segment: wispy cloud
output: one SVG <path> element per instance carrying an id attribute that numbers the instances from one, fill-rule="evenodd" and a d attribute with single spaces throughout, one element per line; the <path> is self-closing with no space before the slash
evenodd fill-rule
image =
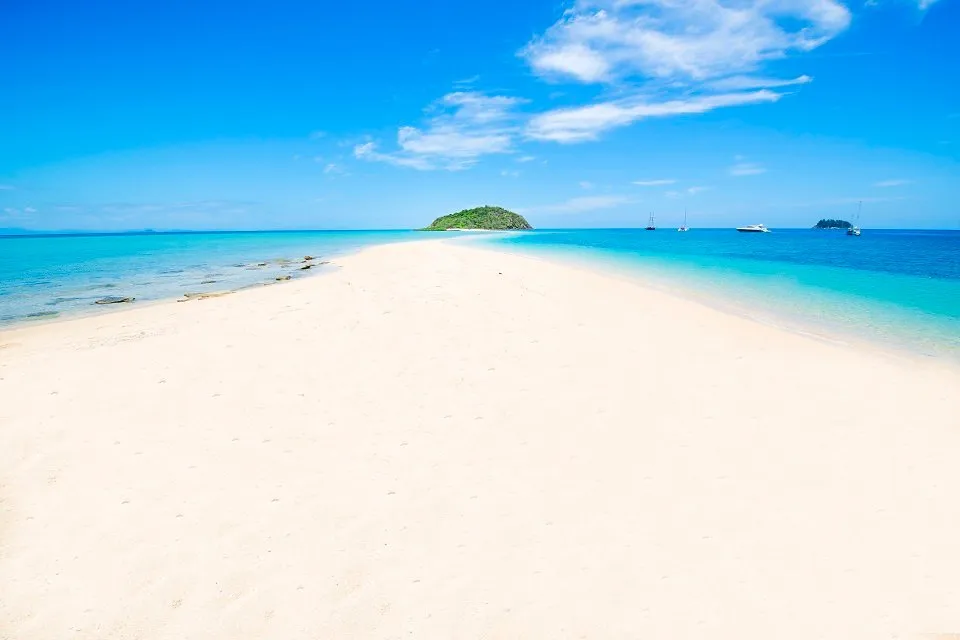
<path id="1" fill-rule="evenodd" d="M 22 222 L 27 219 L 35 218 L 34 214 L 38 211 L 32 207 L 16 208 L 18 207 L 5 207 L 2 211 L 2 215 L 0 215 L 0 220 L 5 220 L 15 222 Z"/>
<path id="2" fill-rule="evenodd" d="M 516 178 L 520 176 L 522 172 L 515 170 L 502 170 L 500 173 L 501 176 L 508 177 Z"/>
<path id="3" fill-rule="evenodd" d="M 920 10 L 925 10 L 934 4 L 937 0 L 918 0 L 918 6 Z"/>
<path id="4" fill-rule="evenodd" d="M 327 136 L 327 134 L 325 131 L 317 130 L 310 133 L 308 137 L 311 140 L 318 140 L 323 138 Z"/>
<path id="5" fill-rule="evenodd" d="M 781 79 L 758 76 L 740 75 L 736 75 L 711 81 L 708 84 L 709 88 L 719 91 L 736 91 L 767 88 L 765 89 L 779 88 L 797 85 L 807 84 L 813 81 L 812 77 L 807 75 L 803 75 L 790 79 Z"/>
<path id="6" fill-rule="evenodd" d="M 472 76 L 458 80 L 454 81 L 454 86 L 462 88 L 470 86 L 476 83 L 480 79 L 480 75 L 477 74 Z"/>
<path id="7" fill-rule="evenodd" d="M 648 187 L 668 185 L 678 182 L 674 179 L 654 179 L 652 180 L 643 180 L 633 181 L 632 184 L 640 186 Z"/>
<path id="8" fill-rule="evenodd" d="M 728 173 L 732 176 L 738 177 L 758 175 L 766 172 L 767 169 L 758 164 L 747 162 L 739 162 L 728 168 Z"/>
<path id="9" fill-rule="evenodd" d="M 459 170 L 472 165 L 483 155 L 513 152 L 513 137 L 517 129 L 515 107 L 526 101 L 519 98 L 504 96 L 489 96 L 476 92 L 455 92 L 446 95 L 429 110 L 435 113 L 422 128 L 407 126 L 401 127 L 397 134 L 397 151 L 388 153 L 377 151 L 377 143 L 368 142 L 354 146 L 354 157 L 424 170 L 438 169 Z"/>
<path id="10" fill-rule="evenodd" d="M 525 47 L 521 53 L 536 72 L 549 78 L 566 78 L 585 83 L 607 82 L 637 77 L 669 79 L 701 80 L 756 70 L 764 61 L 779 59 L 794 51 L 809 51 L 825 43 L 846 29 L 851 20 L 850 10 L 836 0 L 816 0 L 805 2 L 750 0 L 733 4 L 716 0 L 578 0 L 559 21 Z"/>
<path id="11" fill-rule="evenodd" d="M 589 190 L 593 189 L 595 185 L 592 182 L 588 181 L 580 181 L 579 184 L 580 187 L 585 190 Z"/>
<path id="12" fill-rule="evenodd" d="M 534 156 L 526 155 L 528 156 L 522 156 L 517 158 L 516 161 L 520 163 L 525 163 L 533 161 L 537 158 Z"/>
<path id="13" fill-rule="evenodd" d="M 650 118 L 703 113 L 719 108 L 753 104 L 776 102 L 782 95 L 766 90 L 751 92 L 698 96 L 660 102 L 650 102 L 643 98 L 636 98 L 598 103 L 582 107 L 558 109 L 537 115 L 529 121 L 526 130 L 527 137 L 537 140 L 547 140 L 564 143 L 580 142 L 597 139 L 600 134 L 608 130 L 629 125 L 639 120 Z"/>
<path id="14" fill-rule="evenodd" d="M 697 194 L 710 189 L 710 187 L 702 186 L 693 186 L 683 190 L 671 190 L 664 192 L 664 195 L 669 198 L 678 198 L 684 196 L 693 196 Z"/>
<path id="15" fill-rule="evenodd" d="M 799 202 L 781 202 L 781 206 L 798 207 L 820 207 L 844 205 L 854 205 L 860 203 L 874 203 L 893 202 L 906 200 L 907 198 L 902 196 L 890 197 L 857 196 L 855 197 L 844 197 L 820 200 Z"/>
<path id="16" fill-rule="evenodd" d="M 873 184 L 874 187 L 885 188 L 895 187 L 910 184 L 911 181 L 903 179 L 891 179 L 877 182 Z"/>
<path id="17" fill-rule="evenodd" d="M 327 163 L 323 169 L 323 173 L 328 175 L 331 174 L 343 174 L 344 172 L 340 166 L 335 163 Z"/>
<path id="18" fill-rule="evenodd" d="M 532 118 L 525 131 L 527 138 L 567 143 L 595 140 L 602 133 L 646 118 L 698 114 L 722 108 L 775 102 L 785 95 L 773 89 L 809 83 L 812 77 L 774 78 L 758 75 L 766 62 L 815 49 L 848 28 L 852 16 L 839 0 L 815 0 L 796 2 L 789 0 L 744 0 L 735 4 L 721 0 L 576 0 L 563 17 L 519 52 L 535 72 L 548 80 L 611 85 L 622 98 L 548 111 Z"/>
<path id="19" fill-rule="evenodd" d="M 629 197 L 617 195 L 603 195 L 601 196 L 588 196 L 576 197 L 560 203 L 526 208 L 525 211 L 543 213 L 570 214 L 580 213 L 616 207 L 631 202 Z"/>
<path id="20" fill-rule="evenodd" d="M 354 156 L 359 159 L 379 162 L 383 162 L 397 166 L 412 168 L 420 170 L 432 170 L 438 168 L 424 158 L 412 156 L 405 156 L 398 154 L 381 153 L 377 151 L 377 144 L 373 141 L 354 146 Z"/>

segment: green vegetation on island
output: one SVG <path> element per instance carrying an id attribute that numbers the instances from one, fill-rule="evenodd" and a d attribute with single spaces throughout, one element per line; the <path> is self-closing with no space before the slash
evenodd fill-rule
<path id="1" fill-rule="evenodd" d="M 533 227 L 520 215 L 500 207 L 492 206 L 484 206 L 457 212 L 440 217 L 433 221 L 424 231 L 440 231 L 460 229 L 495 230 L 529 230 Z"/>
<path id="2" fill-rule="evenodd" d="M 849 222 L 844 220 L 830 219 L 822 219 L 812 228 L 819 229 L 850 229 L 853 225 Z"/>

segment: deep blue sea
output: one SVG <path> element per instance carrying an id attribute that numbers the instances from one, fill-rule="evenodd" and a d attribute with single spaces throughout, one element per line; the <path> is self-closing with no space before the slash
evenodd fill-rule
<path id="1" fill-rule="evenodd" d="M 647 282 L 762 321 L 827 336 L 882 343 L 928 355 L 960 358 L 960 231 L 865 230 L 859 238 L 835 230 L 776 230 L 767 234 L 746 234 L 724 229 L 695 229 L 683 234 L 672 229 L 652 231 L 630 230 L 549 230 L 512 234 L 494 240 L 506 248 L 556 259 L 602 265 L 629 276 L 640 276 Z"/>
<path id="2" fill-rule="evenodd" d="M 740 234 L 733 230 L 694 229 L 685 234 L 663 229 L 653 232 L 630 230 L 553 230 L 491 235 L 466 234 L 462 241 L 488 243 L 504 249 L 570 262 L 583 262 L 611 270 L 716 306 L 794 329 L 883 343 L 930 355 L 960 357 L 960 231 L 915 231 L 865 230 L 861 237 L 848 237 L 841 231 L 777 230 L 769 234 Z M 0 237 L 0 324 L 10 324 L 99 309 L 92 303 L 103 296 L 131 296 L 139 302 L 176 297 L 186 292 L 216 291 L 273 282 L 281 273 L 302 277 L 319 271 L 299 272 L 297 261 L 307 254 L 323 259 L 377 244 L 438 237 L 413 231 L 176 233 L 10 237 Z"/>

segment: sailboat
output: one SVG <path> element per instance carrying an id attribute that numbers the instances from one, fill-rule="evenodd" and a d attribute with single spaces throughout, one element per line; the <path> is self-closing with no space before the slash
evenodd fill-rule
<path id="1" fill-rule="evenodd" d="M 854 225 L 848 228 L 845 235 L 852 236 L 861 236 L 861 230 L 859 226 L 861 209 L 862 209 L 862 200 L 858 204 L 858 208 L 857 217 Z"/>
<path id="2" fill-rule="evenodd" d="M 644 229 L 648 231 L 652 231 L 656 230 L 654 213 L 653 215 L 652 211 L 649 218 L 648 225 Z"/>
<path id="3" fill-rule="evenodd" d="M 684 214 L 684 221 L 682 226 L 677 229 L 678 232 L 685 232 L 689 231 L 689 229 L 687 225 L 687 211 L 685 207 Z"/>

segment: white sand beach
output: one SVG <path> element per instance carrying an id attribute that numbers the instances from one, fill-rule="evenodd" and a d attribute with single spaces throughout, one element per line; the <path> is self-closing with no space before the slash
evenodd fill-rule
<path id="1" fill-rule="evenodd" d="M 960 374 L 953 365 L 816 339 L 761 324 L 601 273 L 438 240 L 376 247 L 342 259 L 326 274 L 211 299 L 166 303 L 0 332 L 0 638 L 7 640 L 425 638 L 797 638 L 881 638 L 960 633 Z"/>

